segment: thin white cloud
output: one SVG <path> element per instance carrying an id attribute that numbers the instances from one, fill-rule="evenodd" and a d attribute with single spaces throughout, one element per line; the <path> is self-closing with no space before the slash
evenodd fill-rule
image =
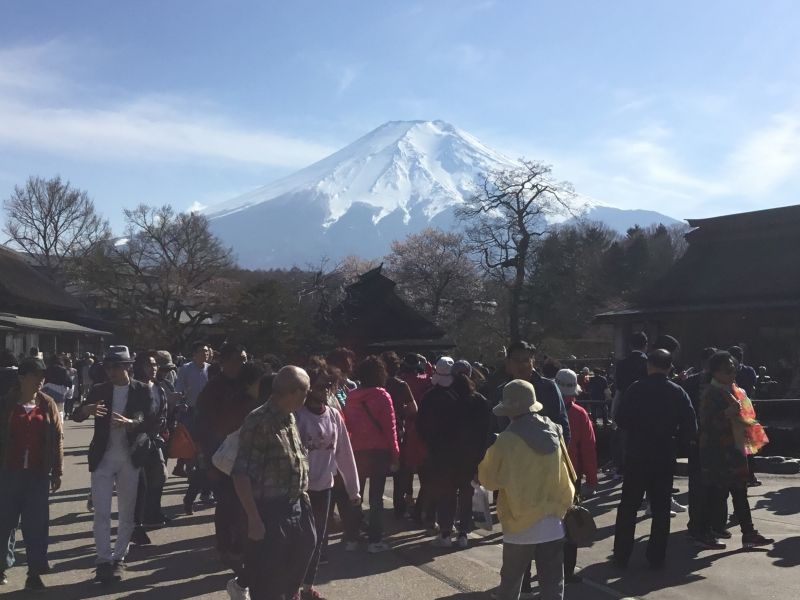
<path id="1" fill-rule="evenodd" d="M 339 94 L 343 94 L 352 84 L 357 78 L 359 71 L 356 67 L 348 65 L 343 68 L 338 80 L 337 90 Z"/>
<path id="2" fill-rule="evenodd" d="M 0 93 L 17 92 L 15 93 L 52 92 L 65 84 L 64 80 L 60 73 L 60 69 L 73 53 L 71 47 L 57 40 L 53 40 L 44 44 L 12 47 L 8 48 L 0 48 Z"/>
<path id="3" fill-rule="evenodd" d="M 615 138 L 609 141 L 608 148 L 616 157 L 618 164 L 625 164 L 628 170 L 632 170 L 646 183 L 680 188 L 705 194 L 718 194 L 724 191 L 724 186 L 712 180 L 708 180 L 691 174 L 682 166 L 674 155 L 661 140 L 668 135 L 662 128 L 654 128 L 656 132 L 644 131 L 632 137 Z"/>
<path id="4" fill-rule="evenodd" d="M 203 115 L 186 115 L 174 107 L 163 105 L 144 110 L 135 104 L 96 109 L 66 108 L 41 108 L 24 104 L 0 101 L 0 144 L 73 156 L 77 155 L 94 160 L 113 160 L 117 159 L 147 161 L 213 159 L 282 167 L 302 167 L 331 153 L 334 149 L 324 145 L 274 133 L 245 130 L 218 117 Z"/>
<path id="5" fill-rule="evenodd" d="M 800 172 L 800 114 L 784 113 L 773 117 L 767 126 L 753 132 L 745 138 L 731 158 L 729 167 L 734 185 L 747 193 L 762 196 L 772 193 L 790 180 L 797 179 Z"/>
<path id="6" fill-rule="evenodd" d="M 86 107 L 58 92 L 69 86 L 70 81 L 52 66 L 59 60 L 52 55 L 69 50 L 62 42 L 31 47 L 0 50 L 0 146 L 27 149 L 103 161 L 109 160 L 164 161 L 219 160 L 289 168 L 302 167 L 331 153 L 335 148 L 280 133 L 248 129 L 208 110 L 199 111 L 193 107 L 204 105 L 204 101 L 165 95 L 138 96 L 119 102 L 97 100 L 98 106 Z"/>

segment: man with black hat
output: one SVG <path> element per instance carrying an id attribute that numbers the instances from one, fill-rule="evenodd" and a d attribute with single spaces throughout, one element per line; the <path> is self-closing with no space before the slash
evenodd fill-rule
<path id="1" fill-rule="evenodd" d="M 97 581 L 108 583 L 121 580 L 124 572 L 124 562 L 134 528 L 134 514 L 140 468 L 150 452 L 149 441 L 157 426 L 150 390 L 147 385 L 130 378 L 128 370 L 132 362 L 129 352 L 121 349 L 107 353 L 103 361 L 110 381 L 93 387 L 85 404 L 74 412 L 73 421 L 80 422 L 91 416 L 95 416 L 94 433 L 89 449 L 88 456 L 94 512 L 94 535 L 97 552 Z M 115 485 L 118 499 L 118 527 L 115 548 L 111 549 L 111 503 Z"/>
<path id="2" fill-rule="evenodd" d="M 651 506 L 652 522 L 646 557 L 652 568 L 661 568 L 664 563 L 670 528 L 670 507 L 676 452 L 676 438 L 691 439 L 697 432 L 696 416 L 687 393 L 668 378 L 672 366 L 672 354 L 664 349 L 657 349 L 648 354 L 647 377 L 631 385 L 625 393 L 616 415 L 617 425 L 626 431 L 628 436 L 625 460 L 625 471 L 620 504 L 617 512 L 614 547 L 614 563 L 621 568 L 626 567 L 633 549 L 637 512 L 646 492 Z"/>

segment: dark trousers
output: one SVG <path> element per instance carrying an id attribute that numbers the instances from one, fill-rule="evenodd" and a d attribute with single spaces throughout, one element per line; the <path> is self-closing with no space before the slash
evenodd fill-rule
<path id="1" fill-rule="evenodd" d="M 264 539 L 258 542 L 248 540 L 245 555 L 245 566 L 251 600 L 290 600 L 300 588 L 316 544 L 316 536 L 313 517 L 308 499 L 304 497 L 292 503 L 287 500 L 269 500 L 257 501 L 258 510 L 264 524 L 266 533 Z"/>
<path id="2" fill-rule="evenodd" d="M 187 468 L 188 489 L 184 498 L 184 503 L 195 502 L 199 494 L 204 493 L 210 493 L 210 487 L 208 483 L 208 478 L 205 470 L 197 466 L 188 465 Z"/>
<path id="3" fill-rule="evenodd" d="M 331 503 L 332 489 L 320 491 L 308 491 L 315 525 L 316 537 L 316 544 L 303 580 L 304 584 L 310 586 L 314 585 L 319 565 L 321 554 L 326 538 L 328 517 Z"/>
<path id="4" fill-rule="evenodd" d="M 646 555 L 647 559 L 652 565 L 659 566 L 664 562 L 670 529 L 670 510 L 673 475 L 670 470 L 662 468 L 655 469 L 637 465 L 635 468 L 626 468 L 622 489 L 621 501 L 617 511 L 614 545 L 614 557 L 619 563 L 627 564 L 633 549 L 637 513 L 646 492 L 649 500 L 652 515 L 650 535 Z"/>
<path id="5" fill-rule="evenodd" d="M 380 542 L 383 537 L 383 495 L 387 478 L 385 474 L 380 476 L 372 476 L 368 478 L 360 477 L 360 485 L 363 495 L 366 483 L 369 482 L 369 516 L 368 539 L 370 543 Z M 362 509 L 354 506 L 351 510 L 347 510 L 348 515 L 345 526 L 345 541 L 359 541 L 359 532 L 362 516 Z"/>
<path id="6" fill-rule="evenodd" d="M 217 472 L 214 487 L 215 498 L 217 502 L 214 515 L 215 535 L 217 550 L 223 555 L 241 555 L 244 551 L 244 542 L 247 533 L 247 520 L 231 478 L 223 473 Z M 241 569 L 237 569 L 235 565 L 230 565 L 239 576 Z"/>
<path id="7" fill-rule="evenodd" d="M 472 499 L 474 491 L 470 480 L 453 481 L 452 478 L 444 477 L 438 500 L 437 517 L 440 528 L 440 532 L 443 537 L 449 536 L 452 532 L 457 511 L 458 513 L 458 535 L 465 535 L 470 531 L 472 524 Z"/>
<path id="8" fill-rule="evenodd" d="M 403 516 L 408 508 L 407 503 L 407 498 L 413 497 L 413 472 L 407 466 L 401 466 L 400 470 L 393 475 L 393 509 L 398 516 Z"/>
<path id="9" fill-rule="evenodd" d="M 575 545 L 565 541 L 564 548 L 564 572 L 565 576 L 572 576 L 575 571 L 577 560 L 578 547 Z"/>
<path id="10" fill-rule="evenodd" d="M 698 534 L 705 531 L 711 526 L 707 519 L 707 511 L 706 507 L 708 495 L 708 489 L 702 479 L 698 448 L 696 444 L 690 444 L 688 451 L 688 513 L 689 519 L 687 527 L 688 531 L 693 534 Z"/>
<path id="11" fill-rule="evenodd" d="M 704 533 L 710 533 L 712 529 L 718 531 L 726 529 L 728 509 L 727 500 L 729 493 L 732 498 L 734 513 L 738 518 L 742 533 L 751 533 L 755 530 L 750 509 L 746 485 L 742 484 L 732 488 L 716 485 L 707 487 L 707 496 L 705 504 L 704 517 L 706 525 Z"/>
<path id="12" fill-rule="evenodd" d="M 420 488 L 415 506 L 413 517 L 416 521 L 426 526 L 431 527 L 435 524 L 436 518 L 436 500 L 433 487 L 434 483 L 430 466 L 426 465 L 419 466 L 418 475 L 420 483 Z"/>
<path id="13" fill-rule="evenodd" d="M 161 452 L 154 452 L 140 471 L 137 492 L 137 497 L 134 514 L 136 524 L 141 525 L 145 523 L 155 523 L 162 521 L 162 509 L 161 505 L 163 490 L 166 480 L 166 466 L 163 460 Z"/>
<path id="14" fill-rule="evenodd" d="M 614 429 L 612 440 L 612 450 L 613 462 L 618 473 L 624 472 L 625 462 L 625 458 L 627 443 L 627 432 L 620 428 Z"/>
<path id="15" fill-rule="evenodd" d="M 11 534 L 20 526 L 25 546 L 29 575 L 40 575 L 48 570 L 47 556 L 49 540 L 49 477 L 45 474 L 30 470 L 10 471 L 0 469 L 0 538 L 4 544 L 2 571 L 14 565 L 14 557 L 10 541 Z"/>

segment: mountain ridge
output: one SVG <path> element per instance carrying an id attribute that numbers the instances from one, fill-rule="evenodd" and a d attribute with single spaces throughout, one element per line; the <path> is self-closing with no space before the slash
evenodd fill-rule
<path id="1" fill-rule="evenodd" d="M 333 154 L 294 173 L 224 202 L 202 209 L 210 220 L 212 231 L 234 250 L 241 265 L 250 268 L 288 267 L 318 263 L 324 257 L 335 261 L 351 254 L 374 258 L 387 254 L 392 242 L 431 226 L 449 230 L 457 226 L 452 210 L 475 192 L 475 184 L 482 173 L 518 167 L 520 163 L 490 148 L 470 134 L 444 121 L 388 121 Z M 590 201 L 589 208 L 597 208 L 596 204 Z"/>

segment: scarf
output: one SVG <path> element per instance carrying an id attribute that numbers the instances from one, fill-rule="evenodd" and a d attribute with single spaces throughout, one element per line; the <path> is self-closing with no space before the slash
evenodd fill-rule
<path id="1" fill-rule="evenodd" d="M 734 437 L 737 448 L 745 455 L 753 455 L 758 453 L 769 441 L 763 426 L 757 421 L 754 407 L 746 392 L 735 384 L 728 386 L 722 384 L 712 379 L 712 385 L 724 391 L 730 403 L 729 407 L 726 411 L 726 415 L 730 418 Z"/>

